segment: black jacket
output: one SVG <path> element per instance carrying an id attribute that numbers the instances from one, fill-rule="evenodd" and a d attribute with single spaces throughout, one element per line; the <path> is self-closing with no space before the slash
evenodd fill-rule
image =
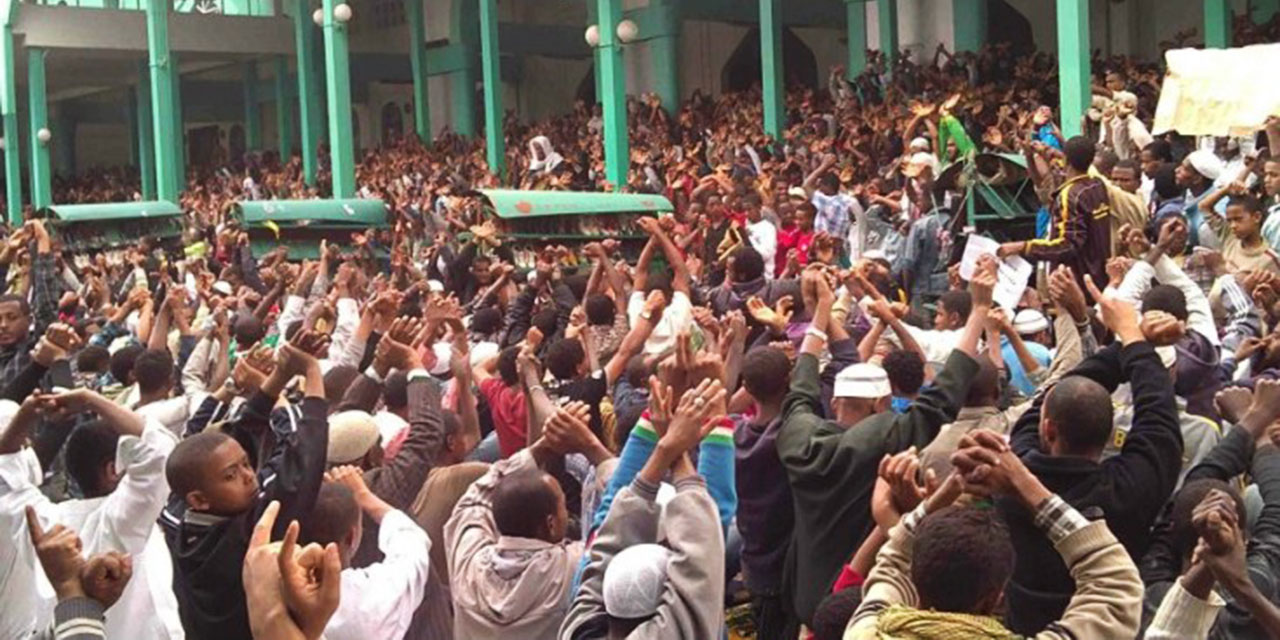
<path id="1" fill-rule="evenodd" d="M 259 392 L 250 398 L 242 412 L 228 427 L 229 431 L 250 433 L 272 431 L 271 446 L 262 450 L 270 452 L 258 468 L 259 493 L 253 507 L 237 516 L 223 517 L 188 510 L 183 496 L 174 495 L 159 520 L 173 561 L 174 585 L 182 625 L 191 640 L 252 640 L 241 573 L 252 531 L 266 506 L 274 499 L 281 503 L 272 539 L 280 539 L 292 519 L 304 523 L 313 508 L 325 470 L 328 437 L 327 404 L 323 399 L 307 397 L 299 404 L 272 411 L 275 399 Z"/>
<path id="2" fill-rule="evenodd" d="M 1040 450 L 1038 427 L 1045 394 L 1036 399 L 1031 409 L 1018 420 L 1011 437 L 1011 447 L 1049 491 L 1057 494 L 1088 518 L 1102 517 L 1135 561 L 1144 555 L 1153 524 L 1177 483 L 1181 467 L 1183 446 L 1172 381 L 1150 343 L 1142 342 L 1124 346 L 1115 343 L 1083 361 L 1069 374 L 1089 377 L 1111 392 L 1123 381 L 1132 383 L 1134 410 L 1133 426 L 1119 454 L 1101 462 L 1081 457 L 1056 457 Z M 1034 524 L 1030 513 L 1014 500 L 1002 499 L 997 503 L 1009 527 L 1016 554 L 1014 573 L 1005 591 L 1009 605 L 1006 624 L 1015 633 L 1031 636 L 1062 616 L 1076 586 L 1056 549 Z"/>

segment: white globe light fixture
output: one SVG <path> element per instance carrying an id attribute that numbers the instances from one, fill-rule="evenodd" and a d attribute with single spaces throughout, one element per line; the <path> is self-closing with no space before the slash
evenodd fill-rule
<path id="1" fill-rule="evenodd" d="M 341 23 L 347 23 L 352 17 L 352 10 L 349 4 L 343 3 L 334 7 L 334 16 L 335 20 Z"/>
<path id="2" fill-rule="evenodd" d="M 593 48 L 599 46 L 600 38 L 600 33 L 598 25 L 593 24 L 586 28 L 584 36 L 586 43 Z"/>
<path id="3" fill-rule="evenodd" d="M 47 144 L 51 139 L 52 135 L 51 131 L 47 128 L 40 128 L 37 133 L 37 138 L 41 144 Z"/>
<path id="4" fill-rule="evenodd" d="M 633 42 L 638 36 L 638 27 L 635 22 L 629 19 L 624 19 L 616 26 L 616 35 L 621 43 L 626 44 Z"/>
<path id="5" fill-rule="evenodd" d="M 324 18 L 323 9 L 317 8 L 313 13 L 313 19 L 314 23 L 318 26 L 323 26 Z"/>

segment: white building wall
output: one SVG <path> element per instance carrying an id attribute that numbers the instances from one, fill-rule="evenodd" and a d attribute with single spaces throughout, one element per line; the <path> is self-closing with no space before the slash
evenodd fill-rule
<path id="1" fill-rule="evenodd" d="M 748 27 L 721 23 L 686 19 L 683 24 L 680 48 L 681 97 L 688 97 L 697 89 L 717 95 L 721 90 L 721 71 L 741 40 L 749 31 Z"/>

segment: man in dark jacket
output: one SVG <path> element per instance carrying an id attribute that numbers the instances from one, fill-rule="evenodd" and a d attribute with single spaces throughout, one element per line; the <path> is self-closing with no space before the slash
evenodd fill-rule
<path id="1" fill-rule="evenodd" d="M 1146 339 L 1132 304 L 1104 295 L 1087 283 L 1103 309 L 1103 319 L 1120 340 L 1087 359 L 1034 403 L 1014 426 L 1010 447 L 1048 488 L 1090 519 L 1102 517 L 1133 558 L 1142 558 L 1152 525 L 1179 480 L 1183 446 L 1172 381 L 1156 350 Z M 1010 528 L 1017 558 L 1013 576 L 1005 592 L 1009 603 L 1006 625 L 1017 634 L 1033 635 L 1061 616 L 1074 592 L 1075 583 L 1054 547 L 1038 532 L 1031 513 L 1010 501 L 997 502 Z M 1114 427 L 1110 393 L 1126 380 L 1131 384 L 1134 406 L 1132 427 L 1119 454 L 1101 461 L 1101 455 Z"/>
<path id="2" fill-rule="evenodd" d="M 802 287 L 814 287 L 818 304 L 792 375 L 791 389 L 784 402 L 783 423 L 775 445 L 789 478 L 795 509 L 795 527 L 784 569 L 783 593 L 801 622 L 810 623 L 820 601 L 829 591 L 844 564 L 874 527 L 869 503 L 882 456 L 915 446 L 923 447 L 934 439 L 942 425 L 954 421 L 977 371 L 976 349 L 991 302 L 991 289 L 995 282 L 995 260 L 986 259 L 973 281 L 973 307 L 958 345 L 940 374 L 904 415 L 889 412 L 890 389 L 883 371 L 865 363 L 848 367 L 837 376 L 830 412 L 824 407 L 817 360 L 826 343 L 829 330 L 833 342 L 848 338 L 842 326 L 829 322 L 833 295 L 820 271 L 805 271 Z"/>
<path id="3" fill-rule="evenodd" d="M 707 290 L 706 298 L 717 317 L 721 317 L 726 313 L 737 310 L 742 311 L 749 320 L 750 331 L 747 340 L 748 345 L 754 344 L 766 329 L 747 312 L 746 301 L 753 297 L 758 297 L 771 308 L 784 296 L 791 296 L 797 310 L 803 307 L 799 281 L 795 279 L 776 280 L 764 278 L 764 263 L 760 254 L 752 247 L 741 247 L 732 254 L 731 266 L 726 283 Z"/>
<path id="4" fill-rule="evenodd" d="M 190 639 L 251 640 L 241 568 L 254 525 L 271 501 L 280 501 L 280 512 L 272 538 L 281 537 L 292 520 L 305 521 L 313 506 L 323 478 L 328 440 L 323 378 L 315 354 L 327 348 L 327 342 L 304 330 L 282 352 L 275 370 L 248 400 L 241 414 L 221 431 L 203 430 L 181 441 L 167 459 L 165 473 L 173 494 L 159 521 L 169 548 L 174 568 L 174 589 L 183 626 Z M 305 375 L 305 398 L 298 404 L 272 410 L 280 391 L 295 375 Z M 253 451 L 267 452 L 255 465 L 250 455 Z M 240 441 L 261 442 L 264 446 L 241 447 Z"/>

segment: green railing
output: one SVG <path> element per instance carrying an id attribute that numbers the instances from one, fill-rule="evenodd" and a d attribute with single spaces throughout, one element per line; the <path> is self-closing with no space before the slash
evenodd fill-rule
<path id="1" fill-rule="evenodd" d="M 174 0 L 173 10 L 178 13 L 205 14 L 237 16 L 268 17 L 275 15 L 274 0 Z M 25 0 L 32 3 L 48 6 L 66 6 L 89 9 L 145 10 L 145 0 Z"/>

